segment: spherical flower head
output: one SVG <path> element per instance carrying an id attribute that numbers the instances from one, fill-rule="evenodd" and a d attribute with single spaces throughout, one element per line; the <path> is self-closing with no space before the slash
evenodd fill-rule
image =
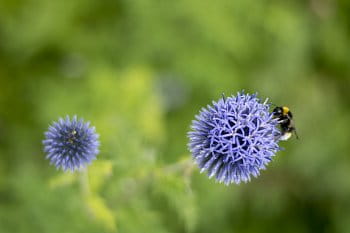
<path id="1" fill-rule="evenodd" d="M 191 127 L 192 131 L 188 133 L 189 141 L 189 148 L 195 161 L 198 165 L 202 172 L 207 171 L 209 178 L 215 176 L 216 180 L 227 185 L 232 183 L 249 182 L 252 176 L 256 177 L 260 174 L 260 170 L 265 168 L 275 154 L 280 148 L 277 143 L 280 133 L 277 127 L 278 122 L 269 111 L 270 107 L 266 100 L 263 104 L 255 93 L 254 95 L 240 93 L 236 94 L 238 95 L 221 99 L 202 109 L 193 122 Z"/>
<path id="2" fill-rule="evenodd" d="M 50 160 L 50 164 L 53 164 L 58 169 L 74 171 L 82 167 L 84 167 L 97 157 L 96 156 L 99 152 L 98 148 L 99 146 L 98 135 L 95 131 L 95 127 L 90 127 L 90 122 L 85 122 L 81 119 L 78 120 L 75 115 L 72 119 L 68 116 L 64 119 L 60 118 L 58 122 L 54 122 L 45 133 L 45 140 L 43 140 L 44 150 L 47 154 L 46 158 Z"/>

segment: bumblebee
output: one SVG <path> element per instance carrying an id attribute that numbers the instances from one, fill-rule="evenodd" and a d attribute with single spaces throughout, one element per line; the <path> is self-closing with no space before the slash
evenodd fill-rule
<path id="1" fill-rule="evenodd" d="M 279 139 L 282 140 L 287 140 L 291 137 L 293 133 L 295 134 L 297 139 L 299 139 L 298 135 L 297 134 L 293 119 L 293 116 L 291 112 L 288 107 L 282 106 L 281 107 L 277 106 L 273 109 L 273 116 L 278 119 L 278 122 L 281 129 L 282 134 Z"/>

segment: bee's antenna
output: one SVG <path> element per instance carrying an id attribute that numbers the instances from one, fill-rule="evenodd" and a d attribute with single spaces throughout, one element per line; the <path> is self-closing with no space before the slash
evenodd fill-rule
<path id="1" fill-rule="evenodd" d="M 296 139 L 300 140 L 299 139 L 299 138 L 296 130 L 294 130 L 295 136 L 296 134 Z"/>

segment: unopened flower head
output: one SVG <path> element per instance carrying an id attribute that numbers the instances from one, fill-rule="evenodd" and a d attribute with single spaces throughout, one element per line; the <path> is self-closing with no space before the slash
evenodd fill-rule
<path id="1" fill-rule="evenodd" d="M 47 154 L 46 158 L 50 160 L 50 163 L 54 165 L 58 169 L 69 170 L 73 171 L 82 167 L 84 167 L 97 157 L 96 156 L 99 152 L 98 148 L 99 146 L 98 135 L 95 131 L 95 127 L 90 127 L 90 122 L 84 122 L 81 118 L 79 121 L 75 115 L 72 119 L 68 116 L 64 119 L 60 118 L 58 121 L 53 123 L 45 134 L 45 139 L 43 142 L 44 146 L 44 150 Z"/>
<path id="2" fill-rule="evenodd" d="M 241 93 L 237 93 L 237 95 L 221 99 L 202 109 L 193 122 L 191 127 L 192 131 L 188 133 L 189 141 L 189 148 L 195 161 L 203 173 L 205 170 L 210 178 L 215 176 L 216 180 L 225 184 L 245 182 L 251 181 L 251 176 L 257 177 L 260 173 L 272 159 L 276 152 L 280 150 L 278 144 L 278 136 L 280 133 L 277 127 L 277 121 L 270 112 L 269 105 L 266 101 L 262 103 L 256 94 L 252 95 Z"/>

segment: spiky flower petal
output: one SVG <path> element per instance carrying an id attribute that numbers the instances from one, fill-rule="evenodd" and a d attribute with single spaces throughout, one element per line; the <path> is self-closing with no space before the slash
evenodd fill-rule
<path id="1" fill-rule="evenodd" d="M 85 123 L 81 118 L 79 121 L 75 115 L 72 119 L 68 116 L 64 119 L 60 118 L 58 121 L 53 123 L 45 134 L 45 140 L 43 140 L 44 150 L 47 154 L 46 158 L 50 160 L 50 164 L 53 164 L 58 169 L 69 170 L 73 171 L 82 167 L 84 167 L 97 157 L 96 156 L 99 152 L 98 148 L 99 146 L 98 135 L 95 131 L 95 127 L 91 127 L 89 122 Z"/>
<path id="2" fill-rule="evenodd" d="M 227 185 L 231 183 L 239 184 L 241 181 L 246 182 L 250 181 L 251 176 L 257 177 L 260 173 L 260 170 L 265 168 L 275 154 L 280 148 L 278 145 L 278 136 L 280 133 L 277 127 L 277 121 L 270 112 L 269 105 L 266 100 L 263 104 L 256 94 L 252 95 L 241 93 L 237 93 L 237 95 L 221 99 L 202 109 L 193 122 L 191 127 L 192 131 L 188 133 L 189 141 L 189 148 L 195 161 L 198 165 L 202 172 L 207 171 L 209 177 L 215 177 L 217 181 L 225 183 Z"/>

